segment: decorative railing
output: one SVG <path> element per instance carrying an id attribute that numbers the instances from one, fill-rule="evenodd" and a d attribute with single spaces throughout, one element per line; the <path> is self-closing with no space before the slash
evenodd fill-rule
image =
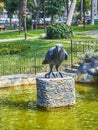
<path id="1" fill-rule="evenodd" d="M 16 74 L 20 74 L 31 73 L 35 74 L 41 72 L 48 72 L 49 70 L 49 66 L 47 65 L 42 65 L 42 62 L 45 56 L 45 54 L 40 54 L 40 52 L 35 52 L 29 55 L 4 55 L 0 56 L 0 75 L 5 75 Z M 98 44 L 97 40 L 96 42 L 78 42 L 72 41 L 72 44 L 68 43 L 71 45 L 70 47 L 67 51 L 69 55 L 68 61 L 64 61 L 60 67 L 59 69 L 62 71 L 64 71 L 67 67 L 67 66 L 71 67 L 71 65 L 78 62 L 79 60 L 78 55 L 81 54 L 82 54 L 86 51 L 84 50 L 93 49 L 96 51 L 98 51 Z"/>

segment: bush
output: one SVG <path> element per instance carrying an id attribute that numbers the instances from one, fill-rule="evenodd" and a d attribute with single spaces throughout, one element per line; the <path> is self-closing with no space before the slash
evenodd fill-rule
<path id="1" fill-rule="evenodd" d="M 26 50 L 30 48 L 30 45 L 26 44 L 20 44 L 22 43 L 17 44 L 5 43 L 6 44 L 1 44 L 0 47 L 0 55 L 14 54 L 18 54 L 25 51 Z"/>
<path id="2" fill-rule="evenodd" d="M 27 18 L 26 21 L 27 29 L 31 29 L 32 23 L 32 19 L 31 18 Z"/>
<path id="3" fill-rule="evenodd" d="M 79 58 L 82 62 L 87 62 L 85 63 L 89 62 L 92 58 L 98 58 L 98 52 L 96 52 L 92 49 L 88 50 L 87 50 L 84 52 L 85 53 L 78 56 Z"/>
<path id="4" fill-rule="evenodd" d="M 54 23 L 56 24 L 49 25 L 47 28 L 47 30 L 46 35 L 47 39 L 55 39 L 68 38 L 72 37 L 72 31 L 71 27 L 63 23 Z"/>

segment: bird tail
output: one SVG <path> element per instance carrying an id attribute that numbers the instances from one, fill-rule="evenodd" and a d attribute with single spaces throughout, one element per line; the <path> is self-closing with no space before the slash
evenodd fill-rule
<path id="1" fill-rule="evenodd" d="M 47 60 L 43 60 L 42 64 L 48 64 Z"/>

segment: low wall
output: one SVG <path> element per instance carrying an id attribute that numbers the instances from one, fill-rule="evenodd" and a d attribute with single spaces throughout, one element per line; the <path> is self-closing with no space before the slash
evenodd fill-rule
<path id="1" fill-rule="evenodd" d="M 8 87 L 22 85 L 31 84 L 35 84 L 36 82 L 36 76 L 37 76 L 39 75 L 29 74 L 15 74 L 17 75 L 12 75 L 0 76 L 0 88 Z"/>
<path id="2" fill-rule="evenodd" d="M 75 82 L 73 77 L 65 76 L 67 77 L 61 78 L 36 78 L 37 90 L 37 105 L 41 107 L 49 108 L 62 107 L 70 105 L 74 105 L 75 103 Z"/>

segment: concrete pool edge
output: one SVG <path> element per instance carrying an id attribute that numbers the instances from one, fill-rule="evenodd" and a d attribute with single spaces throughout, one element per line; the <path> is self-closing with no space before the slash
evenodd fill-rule
<path id="1" fill-rule="evenodd" d="M 34 74 L 20 74 L 10 75 L 0 76 L 0 88 L 2 88 L 14 86 L 24 85 L 33 84 L 35 85 L 36 83 L 36 78 L 40 77 L 44 77 L 45 75 L 45 73 L 37 73 L 36 75 Z M 65 75 L 74 76 L 75 77 L 73 74 L 69 73 L 65 73 Z"/>
<path id="2" fill-rule="evenodd" d="M 36 78 L 37 76 L 41 76 L 41 74 L 33 75 L 35 74 L 16 74 L 14 75 L 10 75 L 0 76 L 0 88 L 10 87 L 15 86 L 23 85 L 32 84 L 36 84 Z"/>
<path id="3" fill-rule="evenodd" d="M 36 75 L 34 74 L 20 74 L 10 75 L 0 76 L 0 88 L 11 87 L 23 85 L 27 85 L 31 84 L 32 85 L 36 85 L 36 78 L 40 77 L 44 77 L 45 75 L 45 73 L 37 73 Z M 77 74 L 73 73 L 75 74 L 71 73 L 65 73 L 65 76 L 71 76 L 75 78 L 75 82 L 78 83 L 80 83 L 93 84 L 91 83 L 95 84 L 94 79 L 93 80 L 89 80 L 87 81 L 78 79 Z M 95 79 L 96 82 L 98 79 Z"/>

